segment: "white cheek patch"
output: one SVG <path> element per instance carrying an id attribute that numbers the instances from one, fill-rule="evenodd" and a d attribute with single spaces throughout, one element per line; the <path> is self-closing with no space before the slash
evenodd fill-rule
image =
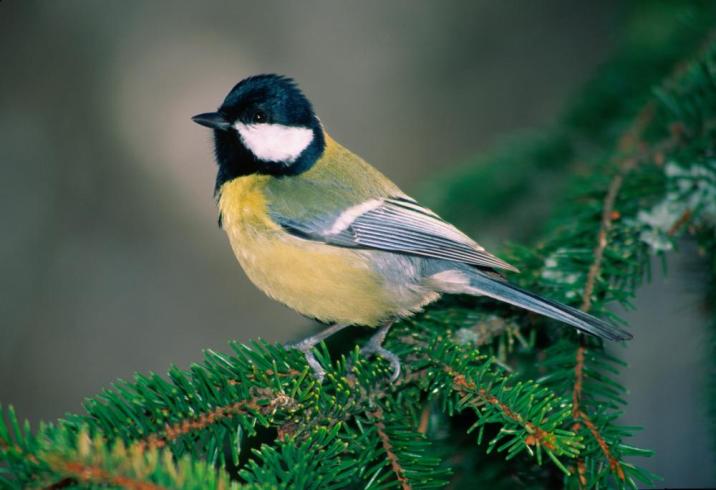
<path id="1" fill-rule="evenodd" d="M 243 143 L 258 159 L 269 162 L 293 163 L 311 143 L 314 137 L 312 129 L 303 127 L 294 127 L 277 124 L 245 124 L 237 122 L 235 126 Z"/>

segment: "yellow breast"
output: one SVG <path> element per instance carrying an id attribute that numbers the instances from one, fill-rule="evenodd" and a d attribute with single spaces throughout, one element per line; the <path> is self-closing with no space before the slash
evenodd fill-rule
<path id="1" fill-rule="evenodd" d="M 382 286 L 382 280 L 371 268 L 366 255 L 355 250 L 330 246 L 322 243 L 295 237 L 286 232 L 269 217 L 263 191 L 269 176 L 251 175 L 234 179 L 222 186 L 219 202 L 223 225 L 235 254 L 247 275 L 254 284 L 268 295 L 307 316 L 313 317 L 325 322 L 346 323 L 375 326 L 386 320 L 395 310 Z"/>

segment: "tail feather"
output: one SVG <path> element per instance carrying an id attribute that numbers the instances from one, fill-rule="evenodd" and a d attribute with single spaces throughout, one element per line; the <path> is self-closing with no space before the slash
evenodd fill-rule
<path id="1" fill-rule="evenodd" d="M 634 338 L 631 334 L 612 324 L 574 308 L 549 299 L 544 298 L 506 282 L 492 278 L 475 270 L 469 277 L 469 283 L 468 292 L 472 294 L 484 295 L 568 324 L 579 330 L 610 341 L 628 340 Z"/>

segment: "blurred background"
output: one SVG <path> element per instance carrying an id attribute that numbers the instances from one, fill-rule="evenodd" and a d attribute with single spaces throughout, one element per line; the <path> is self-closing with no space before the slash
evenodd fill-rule
<path id="1" fill-rule="evenodd" d="M 20 414 L 35 422 L 81 409 L 81 402 L 117 378 L 148 371 L 165 372 L 172 362 L 182 367 L 201 358 L 201 349 L 226 350 L 226 341 L 257 337 L 284 342 L 308 333 L 312 324 L 259 293 L 245 278 L 219 228 L 212 194 L 215 172 L 209 132 L 190 122 L 190 115 L 215 109 L 235 82 L 253 73 L 276 72 L 295 77 L 335 138 L 380 168 L 406 191 L 416 193 L 431 177 L 467 161 L 513 131 L 549 126 L 567 99 L 611 53 L 625 8 L 620 2 L 522 1 L 456 1 L 449 4 L 428 1 L 188 2 L 9 1 L 0 2 L 0 217 L 3 227 L 0 243 L 0 402 L 14 404 Z M 620 354 L 632 365 L 623 377 L 632 390 L 626 422 L 646 427 L 633 444 L 657 450 L 657 456 L 643 464 L 666 477 L 666 486 L 708 486 L 715 484 L 704 392 L 707 337 L 705 316 L 698 311 L 702 287 L 691 280 L 699 264 L 689 246 L 671 259 L 670 277 L 659 277 L 639 294 L 636 313 L 627 314 L 638 339 Z M 492 245 L 515 235 L 524 223 L 511 215 L 511 222 L 482 230 L 477 238 Z M 682 427 L 672 426 L 677 413 Z"/>

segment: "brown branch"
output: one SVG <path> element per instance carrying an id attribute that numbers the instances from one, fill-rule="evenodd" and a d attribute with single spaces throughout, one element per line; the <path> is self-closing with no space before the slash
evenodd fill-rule
<path id="1" fill-rule="evenodd" d="M 670 136 L 662 142 L 653 145 L 651 149 L 646 148 L 640 137 L 654 116 L 655 105 L 651 103 L 644 107 L 629 130 L 620 139 L 618 145 L 619 158 L 617 162 L 617 172 L 610 182 L 602 206 L 602 211 L 596 246 L 593 253 L 594 257 L 589 269 L 580 308 L 587 313 L 591 308 L 591 303 L 595 285 L 601 269 L 605 250 L 608 245 L 608 236 L 613 222 L 621 217 L 621 213 L 613 208 L 626 176 L 640 164 L 646 161 L 658 161 L 663 160 L 663 153 L 674 147 L 684 137 L 685 129 L 680 123 L 673 124 L 670 129 Z M 690 215 L 683 219 L 689 220 Z"/>
<path id="2" fill-rule="evenodd" d="M 630 159 L 614 177 L 610 183 L 607 193 L 603 203 L 601 222 L 596 245 L 593 252 L 594 258 L 588 272 L 582 299 L 581 309 L 586 312 L 590 310 L 593 292 L 597 278 L 601 270 L 603 260 L 604 252 L 608 244 L 608 234 L 611 229 L 614 213 L 614 206 L 618 192 L 621 188 L 625 176 L 635 165 L 635 160 Z"/>
<path id="3" fill-rule="evenodd" d="M 266 415 L 273 413 L 279 409 L 295 409 L 299 406 L 296 400 L 282 393 L 277 394 L 269 389 L 260 395 L 252 399 L 238 401 L 225 406 L 217 407 L 207 412 L 180 421 L 173 424 L 167 424 L 163 430 L 157 433 L 149 435 L 137 442 L 138 446 L 143 449 L 150 448 L 161 448 L 181 437 L 195 431 L 199 431 L 233 417 L 257 412 Z M 357 395 L 352 404 L 357 408 L 352 411 L 348 410 L 341 420 L 345 420 L 357 414 L 365 412 L 365 405 L 370 405 L 373 401 L 385 398 L 396 389 L 415 382 L 424 377 L 427 370 L 408 372 L 395 383 L 387 383 L 383 389 L 379 387 L 369 391 L 356 389 Z M 278 440 L 283 440 L 297 432 L 301 425 L 292 420 L 278 427 Z M 335 419 L 329 416 L 325 417 L 318 416 L 311 410 L 306 410 L 302 417 L 309 422 L 308 427 L 326 422 L 334 423 Z M 292 370 L 287 373 L 279 373 L 286 375 L 298 375 L 300 371 Z M 264 400 L 271 400 L 266 404 L 259 404 Z"/>
<path id="4" fill-rule="evenodd" d="M 593 251 L 594 259 L 589 269 L 582 298 L 581 309 L 587 313 L 591 308 L 591 300 L 597 278 L 601 270 L 604 252 L 608 244 L 608 235 L 614 219 L 620 217 L 614 208 L 617 196 L 622 186 L 625 177 L 646 155 L 633 155 L 642 147 L 641 135 L 653 117 L 655 108 L 653 104 L 647 104 L 637 117 L 631 128 L 623 135 L 618 144 L 619 153 L 628 155 L 618 163 L 618 171 L 609 184 L 606 195 L 603 202 L 600 226 L 597 237 L 597 243 Z"/>
<path id="5" fill-rule="evenodd" d="M 581 396 L 583 388 L 585 356 L 586 348 L 583 343 L 580 343 L 576 353 L 575 374 L 575 381 L 572 396 L 573 405 L 572 410 L 572 414 L 573 418 L 578 419 L 581 401 Z M 579 429 L 579 425 L 577 422 L 575 431 Z"/>
<path id="6" fill-rule="evenodd" d="M 430 402 L 426 402 L 421 413 L 420 421 L 418 428 L 418 432 L 422 434 L 426 434 L 429 426 L 430 417 L 431 411 L 431 407 Z"/>
<path id="7" fill-rule="evenodd" d="M 64 459 L 61 455 L 51 454 L 43 459 L 52 470 L 63 475 L 63 478 L 45 487 L 45 490 L 56 490 L 77 485 L 78 482 L 105 485 L 111 485 L 131 490 L 166 490 L 164 487 L 125 476 L 113 474 L 97 466 L 92 466 L 76 461 Z M 22 455 L 34 464 L 38 464 L 39 460 L 35 455 L 28 453 L 16 444 L 10 445 L 7 441 L 0 439 L 3 444 L 2 449 L 15 451 Z M 85 439 L 89 442 L 89 438 Z"/>
<path id="8" fill-rule="evenodd" d="M 385 452 L 402 490 L 411 490 L 411 486 L 410 483 L 405 475 L 405 471 L 401 465 L 397 455 L 393 449 L 393 446 L 388 435 L 385 431 L 385 426 L 383 422 L 383 415 L 382 410 L 379 409 L 369 414 L 372 418 L 382 445 Z"/>
<path id="9" fill-rule="evenodd" d="M 446 366 L 445 371 L 452 377 L 455 390 L 463 396 L 475 396 L 479 398 L 483 405 L 488 404 L 497 408 L 502 412 L 504 416 L 526 429 L 528 433 L 525 443 L 529 445 L 535 445 L 539 444 L 549 449 L 554 449 L 554 435 L 531 422 L 526 420 L 518 413 L 514 411 L 507 405 L 496 397 L 482 388 L 478 389 L 473 381 L 469 380 L 463 375 L 452 370 L 450 367 Z M 479 405 L 474 407 L 479 410 Z"/>
<path id="10" fill-rule="evenodd" d="M 608 238 L 614 221 L 622 215 L 615 208 L 616 200 L 627 175 L 641 163 L 647 160 L 661 161 L 665 151 L 674 146 L 683 137 L 683 128 L 679 125 L 675 125 L 671 128 L 670 137 L 650 150 L 644 149 L 645 145 L 641 136 L 654 116 L 655 106 L 652 102 L 643 108 L 628 131 L 623 135 L 618 144 L 620 159 L 617 163 L 618 169 L 616 174 L 610 182 L 602 206 L 602 211 L 597 239 L 593 254 L 593 261 L 589 268 L 582 297 L 581 309 L 587 313 L 591 308 L 595 285 L 601 271 L 605 251 L 609 243 Z M 572 396 L 573 405 L 572 414 L 576 422 L 571 429 L 578 431 L 583 423 L 587 426 L 609 462 L 611 470 L 624 481 L 624 472 L 618 460 L 614 458 L 605 440 L 587 417 L 581 406 L 584 378 L 586 346 L 584 339 L 580 338 L 575 358 L 575 379 Z M 581 488 L 586 486 L 586 468 L 583 458 L 577 460 L 577 471 Z M 681 219 L 674 226 L 682 226 Z M 682 221 L 688 221 L 688 214 Z"/>
<path id="11" fill-rule="evenodd" d="M 611 471 L 617 475 L 620 480 L 625 480 L 625 475 L 622 467 L 618 459 L 612 454 L 608 444 L 599 432 L 597 428 L 585 412 L 580 411 L 579 415 L 584 424 L 589 430 L 599 445 L 608 460 Z"/>
<path id="12" fill-rule="evenodd" d="M 46 487 L 45 486 L 45 490 L 57 490 L 77 485 L 77 479 L 68 477 L 58 481 Z"/>
<path id="13" fill-rule="evenodd" d="M 12 452 L 16 454 L 24 457 L 33 464 L 37 464 L 38 462 L 37 458 L 32 454 L 29 453 L 24 449 L 17 444 L 6 440 L 0 437 L 0 451 L 5 452 Z"/>
<path id="14" fill-rule="evenodd" d="M 640 137 L 653 117 L 656 106 L 652 103 L 646 105 L 637 117 L 633 125 L 620 139 L 618 148 L 621 158 L 617 163 L 618 171 L 609 184 L 602 206 L 602 211 L 596 246 L 593 253 L 593 261 L 589 268 L 580 308 L 587 313 L 591 308 L 594 289 L 601 270 L 605 251 L 609 243 L 608 238 L 613 222 L 622 216 L 614 207 L 620 190 L 627 175 L 642 162 L 650 160 L 662 161 L 664 152 L 675 146 L 683 137 L 685 129 L 681 124 L 671 125 L 669 138 L 654 146 L 651 150 L 645 149 Z M 608 460 L 612 470 L 620 479 L 624 480 L 624 472 L 618 460 L 613 457 L 605 440 L 599 433 L 593 423 L 585 419 L 586 415 L 581 406 L 582 394 L 583 390 L 586 347 L 584 338 L 580 336 L 580 340 L 575 357 L 575 379 L 572 396 L 573 405 L 572 412 L 575 423 L 571 428 L 577 432 L 581 427 L 582 421 L 587 426 Z M 691 218 L 691 213 L 687 210 L 671 228 L 668 233 L 672 235 Z M 586 471 L 580 472 L 585 467 L 583 459 L 579 457 L 577 464 L 580 486 L 586 486 Z"/>
<path id="15" fill-rule="evenodd" d="M 156 434 L 152 434 L 139 441 L 139 444 L 142 449 L 149 448 L 161 448 L 182 436 L 194 431 L 201 430 L 209 426 L 222 421 L 233 416 L 244 415 L 248 413 L 248 409 L 253 409 L 257 410 L 260 407 L 252 400 L 243 400 L 226 406 L 218 407 L 195 418 L 188 418 L 171 425 L 167 424 L 162 432 Z"/>
<path id="16" fill-rule="evenodd" d="M 167 424 L 162 432 L 152 434 L 137 442 L 140 448 L 160 448 L 186 434 L 204 429 L 211 425 L 219 423 L 229 418 L 241 415 L 247 415 L 252 411 L 266 415 L 272 413 L 278 408 L 286 408 L 295 404 L 295 400 L 282 393 L 276 394 L 271 392 L 269 397 L 270 401 L 267 405 L 260 405 L 257 399 L 242 400 L 225 406 L 218 407 L 192 418 L 185 419 L 171 425 Z"/>
<path id="17" fill-rule="evenodd" d="M 109 472 L 101 468 L 84 464 L 76 461 L 63 461 L 50 465 L 53 470 L 69 476 L 46 488 L 51 489 L 62 488 L 77 482 L 104 485 L 111 485 L 130 490 L 166 490 L 166 487 L 164 487 L 125 476 L 117 475 L 113 475 Z"/>
<path id="18" fill-rule="evenodd" d="M 677 233 L 684 225 L 688 223 L 692 216 L 692 212 L 690 209 L 686 209 L 673 225 L 670 228 L 667 232 L 669 236 L 673 236 L 677 234 Z"/>
<path id="19" fill-rule="evenodd" d="M 641 136 L 653 117 L 655 106 L 651 102 L 643 108 L 628 131 L 621 137 L 618 143 L 618 151 L 622 159 L 617 163 L 618 167 L 617 173 L 610 182 L 602 204 L 602 210 L 597 240 L 593 253 L 593 261 L 589 268 L 582 297 L 581 310 L 588 312 L 592 306 L 592 299 L 597 279 L 601 271 L 605 251 L 608 245 L 608 237 L 611 230 L 613 221 L 620 218 L 621 214 L 615 208 L 617 197 L 627 174 L 637 166 L 641 161 L 647 157 L 646 152 L 640 151 L 643 146 Z M 575 420 L 572 430 L 579 431 L 583 420 L 581 407 L 582 395 L 584 384 L 584 374 L 586 347 L 584 338 L 580 336 L 575 358 L 575 380 L 572 392 L 572 415 Z M 587 486 L 586 469 L 584 459 L 580 457 L 577 461 L 577 472 L 580 488 Z M 611 453 L 603 438 L 596 432 L 591 432 L 597 441 L 602 441 L 605 445 L 599 444 L 607 458 L 611 458 Z M 615 459 L 619 472 L 623 477 L 623 471 Z"/>
<path id="20" fill-rule="evenodd" d="M 587 477 L 586 475 L 587 471 L 585 462 L 583 458 L 579 458 L 577 462 L 577 473 L 580 487 L 586 487 L 588 483 Z"/>

